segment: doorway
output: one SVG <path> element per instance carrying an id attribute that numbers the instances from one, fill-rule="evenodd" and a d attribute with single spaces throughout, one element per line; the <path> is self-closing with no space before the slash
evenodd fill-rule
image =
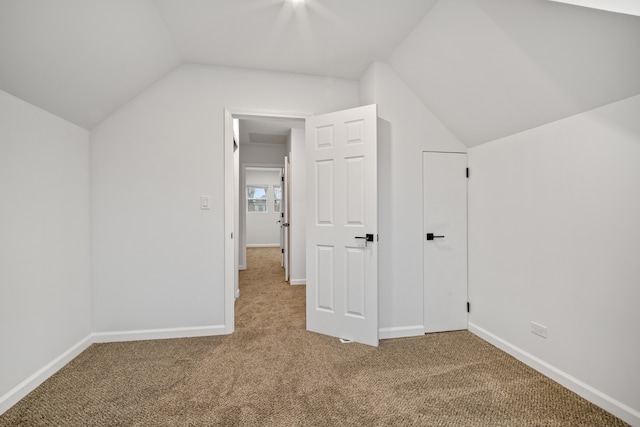
<path id="1" fill-rule="evenodd" d="M 303 206 L 307 204 L 309 215 L 296 207 L 294 190 L 291 197 L 292 215 L 290 226 L 293 235 L 296 225 L 301 232 L 312 230 L 309 241 L 305 236 L 300 239 L 302 251 L 295 251 L 295 238 L 291 239 L 291 254 L 302 253 L 301 265 L 305 266 L 306 285 L 307 329 L 335 337 L 374 345 L 378 345 L 377 298 L 377 140 L 377 106 L 373 104 L 311 117 L 302 134 L 301 149 L 296 156 L 293 142 L 290 151 L 292 187 L 301 190 Z M 233 202 L 233 193 L 240 191 L 232 186 L 239 169 L 233 167 L 235 152 L 243 153 L 243 137 L 237 137 L 238 144 L 234 144 L 230 131 L 233 120 L 274 121 L 288 120 L 292 117 L 233 114 L 225 109 L 225 224 L 226 228 L 225 249 L 225 269 L 225 318 L 228 333 L 233 332 L 235 299 L 230 291 L 238 265 L 236 255 L 239 241 L 230 232 L 242 212 Z M 257 132 L 257 145 L 273 143 L 273 139 Z M 326 316 L 332 314 L 332 328 L 320 330 Z M 301 214 L 299 222 L 294 219 L 296 212 Z M 303 177 L 307 180 L 304 184 L 296 185 Z M 308 200 L 304 198 L 305 190 L 309 191 Z M 291 259 L 292 278 L 295 264 Z M 303 117 L 292 118 L 299 121 L 305 122 Z M 237 129 L 242 133 L 242 123 Z"/>
<path id="2" fill-rule="evenodd" d="M 239 199 L 238 209 L 240 214 L 239 235 L 240 250 L 238 263 L 240 271 L 247 268 L 246 248 L 269 247 L 281 247 L 281 234 L 283 209 L 282 202 L 282 193 L 283 183 L 281 178 L 283 174 L 284 164 L 258 163 L 248 163 L 242 162 L 240 166 L 240 177 L 238 189 Z"/>
<path id="3" fill-rule="evenodd" d="M 225 242 L 225 288 L 235 288 L 235 293 L 225 292 L 225 324 L 232 325 L 234 321 L 234 302 L 239 295 L 238 270 L 247 269 L 247 247 L 280 246 L 280 238 L 262 236 L 262 241 L 248 234 L 261 229 L 278 230 L 285 222 L 274 217 L 283 213 L 283 183 L 267 179 L 265 173 L 271 171 L 279 175 L 284 170 L 285 159 L 289 159 L 292 168 L 291 179 L 296 182 L 294 193 L 288 204 L 293 216 L 289 221 L 291 238 L 289 262 L 291 271 L 290 284 L 304 284 L 304 256 L 304 230 L 305 226 L 303 205 L 299 203 L 300 195 L 295 193 L 304 190 L 304 168 L 302 164 L 296 166 L 296 162 L 304 159 L 304 137 L 305 115 L 280 115 L 225 111 L 225 222 L 227 232 Z M 262 172 L 262 178 L 247 180 L 247 172 Z M 276 200 L 276 193 L 280 193 L 280 206 Z M 248 193 L 248 185 L 252 186 L 252 194 Z M 229 334 L 234 328 L 228 328 Z M 267 224 L 270 219 L 273 224 Z"/>

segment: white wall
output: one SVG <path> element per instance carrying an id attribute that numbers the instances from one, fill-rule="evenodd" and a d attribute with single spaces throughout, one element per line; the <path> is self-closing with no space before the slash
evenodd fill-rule
<path id="1" fill-rule="evenodd" d="M 379 237 L 379 316 L 380 338 L 424 334 L 423 317 L 423 283 L 422 256 L 423 246 L 422 237 L 423 227 L 422 204 L 422 151 L 435 151 L 466 152 L 466 147 L 453 136 L 407 87 L 387 64 L 376 62 L 368 69 L 361 80 L 361 100 L 363 104 L 378 103 L 378 141 Z"/>
<path id="2" fill-rule="evenodd" d="M 290 284 L 295 285 L 302 284 L 306 284 L 306 182 L 305 159 L 305 133 L 304 129 L 292 129 L 290 136 L 290 216 L 289 221 L 290 225 L 289 229 L 290 233 L 290 263 L 289 267 L 290 279 Z"/>
<path id="3" fill-rule="evenodd" d="M 1 413 L 86 346 L 91 332 L 90 314 L 89 229 L 89 136 L 88 132 L 0 90 L 0 222 L 0 404 Z M 30 383 L 21 383 L 44 368 Z"/>
<path id="4" fill-rule="evenodd" d="M 640 342 L 638 330 L 640 323 L 640 166 L 640 95 L 601 108 L 473 148 L 468 152 L 471 175 L 469 182 L 469 297 L 471 302 L 470 329 L 524 360 L 608 410 L 635 425 L 640 425 Z M 531 320 L 548 327 L 548 338 L 544 339 L 529 332 Z"/>
<path id="5" fill-rule="evenodd" d="M 246 234 L 248 247 L 273 246 L 280 246 L 280 222 L 281 212 L 274 212 L 274 186 L 279 186 L 282 188 L 280 169 L 266 170 L 254 170 L 248 169 L 245 174 L 245 183 L 242 194 L 246 203 L 246 186 L 251 185 L 267 185 L 267 212 L 246 212 Z"/>
<path id="6" fill-rule="evenodd" d="M 92 131 L 92 187 L 93 309 L 94 331 L 105 333 L 108 340 L 120 337 L 122 331 L 180 329 L 182 334 L 219 333 L 224 330 L 224 244 L 223 109 L 250 111 L 320 113 L 358 106 L 358 83 L 353 81 L 289 74 L 184 64 L 110 117 Z M 200 210 L 200 195 L 210 195 L 213 201 L 212 210 Z"/>

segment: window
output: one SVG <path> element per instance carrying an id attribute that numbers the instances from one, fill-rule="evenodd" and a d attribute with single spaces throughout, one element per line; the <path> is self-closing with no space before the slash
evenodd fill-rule
<path id="1" fill-rule="evenodd" d="M 268 186 L 256 185 L 247 185 L 247 212 L 267 212 L 267 194 Z"/>
<path id="2" fill-rule="evenodd" d="M 274 212 L 281 212 L 281 197 L 282 195 L 281 190 L 281 186 L 279 185 L 274 185 Z"/>

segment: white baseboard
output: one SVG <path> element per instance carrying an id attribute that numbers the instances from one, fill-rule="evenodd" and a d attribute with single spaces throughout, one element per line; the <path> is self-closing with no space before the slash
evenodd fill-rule
<path id="1" fill-rule="evenodd" d="M 144 330 L 123 331 L 103 332 L 93 333 L 94 342 L 98 343 L 117 342 L 146 340 L 163 339 L 184 338 L 205 336 L 222 335 L 226 334 L 226 327 L 223 325 L 215 325 L 211 326 L 175 328 Z"/>
<path id="2" fill-rule="evenodd" d="M 0 397 L 0 414 L 5 412 L 55 373 L 81 353 L 93 343 L 93 336 L 89 335 L 70 348 L 30 376 L 4 395 Z"/>
<path id="3" fill-rule="evenodd" d="M 396 327 L 384 328 L 380 328 L 378 334 L 380 339 L 387 339 L 409 337 L 424 335 L 424 325 L 416 325 L 414 326 Z"/>
<path id="4" fill-rule="evenodd" d="M 633 426 L 640 426 L 640 412 L 622 403 L 574 377 L 542 360 L 519 348 L 478 326 L 469 322 L 468 327 L 469 331 L 502 350 L 539 372 L 579 395 L 589 401 L 623 420 Z"/>
<path id="5" fill-rule="evenodd" d="M 219 335 L 227 334 L 234 331 L 222 325 L 213 325 L 215 326 L 193 327 L 147 330 L 142 330 L 92 333 L 26 379 L 4 395 L 0 397 L 0 415 L 5 412 L 37 387 L 94 343 L 103 343 L 159 339 L 182 338 Z"/>
<path id="6" fill-rule="evenodd" d="M 246 247 L 249 248 L 261 248 L 276 247 L 280 247 L 280 245 L 279 243 L 275 243 L 273 244 L 247 244 Z"/>
<path id="7" fill-rule="evenodd" d="M 291 284 L 289 285 L 306 285 L 306 279 L 290 279 L 289 283 Z"/>

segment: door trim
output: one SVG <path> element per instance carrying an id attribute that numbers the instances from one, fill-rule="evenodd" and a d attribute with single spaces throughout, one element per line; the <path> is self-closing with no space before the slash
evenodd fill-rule
<path id="1" fill-rule="evenodd" d="M 233 142 L 233 118 L 244 119 L 276 118 L 289 119 L 300 119 L 305 120 L 314 113 L 304 112 L 271 111 L 228 108 L 223 108 L 223 148 L 224 158 L 223 162 L 224 178 L 224 251 L 225 256 L 224 267 L 224 314 L 225 334 L 233 334 L 235 327 L 235 280 L 237 269 L 237 262 L 232 235 L 234 231 L 234 204 L 234 172 L 235 172 L 233 151 L 228 143 L 229 136 Z"/>
<path id="2" fill-rule="evenodd" d="M 237 262 L 235 252 L 234 228 L 235 218 L 234 187 L 234 176 L 235 172 L 234 157 L 234 153 L 233 116 L 230 111 L 225 108 L 223 112 L 223 144 L 224 162 L 223 166 L 225 187 L 224 188 L 224 252 L 225 256 L 224 265 L 224 312 L 225 334 L 232 334 L 235 326 L 234 317 L 235 287 L 237 267 Z"/>
<path id="3" fill-rule="evenodd" d="M 246 212 L 246 200 L 245 193 L 242 192 L 243 196 L 239 200 L 239 205 L 238 209 L 240 214 L 239 225 L 239 247 L 242 254 L 242 260 L 244 263 L 240 264 L 238 259 L 238 270 L 246 270 L 247 267 L 246 262 L 246 250 L 248 246 L 246 242 L 247 233 L 246 228 L 246 221 L 247 217 Z M 274 170 L 284 168 L 283 164 L 261 163 L 240 163 L 240 174 L 239 185 L 240 189 L 244 189 L 246 186 L 246 176 L 247 168 L 251 168 L 253 167 L 257 168 L 274 169 Z"/>

